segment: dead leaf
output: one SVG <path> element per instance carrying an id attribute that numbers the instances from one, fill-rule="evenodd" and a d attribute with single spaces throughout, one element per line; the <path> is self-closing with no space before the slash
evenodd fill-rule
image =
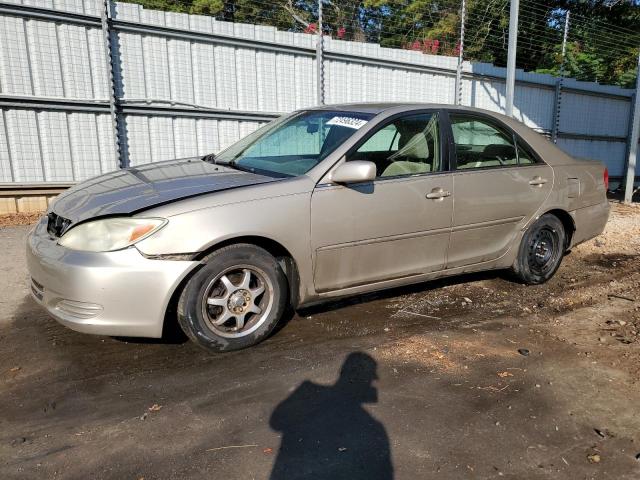
<path id="1" fill-rule="evenodd" d="M 592 454 L 587 457 L 590 463 L 599 463 L 601 460 L 601 458 L 599 454 Z"/>
<path id="2" fill-rule="evenodd" d="M 501 378 L 509 377 L 513 377 L 513 374 L 507 371 L 503 371 L 505 372 L 498 372 L 497 375 Z"/>
<path id="3" fill-rule="evenodd" d="M 162 406 L 157 404 L 153 404 L 152 406 L 147 409 L 151 412 L 156 412 L 161 410 Z"/>
<path id="4" fill-rule="evenodd" d="M 265 454 L 269 454 L 273 453 L 273 449 L 269 447 L 267 447 L 263 449 L 263 453 Z"/>

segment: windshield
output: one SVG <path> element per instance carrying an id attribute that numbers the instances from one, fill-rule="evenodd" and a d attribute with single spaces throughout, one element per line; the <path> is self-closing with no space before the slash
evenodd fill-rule
<path id="1" fill-rule="evenodd" d="M 214 158 L 216 163 L 225 164 L 256 173 L 280 177 L 303 175 L 319 163 L 372 118 L 372 114 L 342 111 L 307 111 L 278 119 L 259 129 L 222 152 Z"/>

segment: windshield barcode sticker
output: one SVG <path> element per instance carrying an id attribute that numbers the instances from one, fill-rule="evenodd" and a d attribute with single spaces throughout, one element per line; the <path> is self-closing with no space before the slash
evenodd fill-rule
<path id="1" fill-rule="evenodd" d="M 352 117 L 342 116 L 336 116 L 329 120 L 326 124 L 331 125 L 340 126 L 354 129 L 358 129 L 367 123 L 367 120 Z"/>

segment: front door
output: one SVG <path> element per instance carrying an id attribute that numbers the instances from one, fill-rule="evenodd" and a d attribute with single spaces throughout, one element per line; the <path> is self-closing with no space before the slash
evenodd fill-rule
<path id="1" fill-rule="evenodd" d="M 447 268 L 451 268 L 494 260 L 505 254 L 513 244 L 518 233 L 543 203 L 551 191 L 553 180 L 553 169 L 536 158 L 509 128 L 483 115 L 450 113 L 450 122 L 456 155 L 456 169 L 453 177 L 455 198 L 455 204 Z"/>
<path id="2" fill-rule="evenodd" d="M 322 184 L 317 186 L 312 196 L 311 207 L 311 234 L 314 256 L 314 278 L 316 290 L 322 292 L 417 275 L 443 269 L 449 241 L 453 201 L 451 194 L 453 188 L 452 177 L 443 161 L 443 138 L 437 112 L 422 112 L 393 118 L 368 136 L 346 157 L 346 161 L 367 160 L 377 163 L 377 178 L 371 183 L 346 185 Z"/>

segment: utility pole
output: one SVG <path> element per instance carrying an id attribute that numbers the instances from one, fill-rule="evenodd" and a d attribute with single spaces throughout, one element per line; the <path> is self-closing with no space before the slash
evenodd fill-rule
<path id="1" fill-rule="evenodd" d="M 509 35 L 508 42 L 507 76 L 506 81 L 506 99 L 505 114 L 508 116 L 513 117 L 513 110 L 515 86 L 516 51 L 517 45 L 518 24 L 519 6 L 519 0 L 511 0 L 510 7 Z"/>
<path id="2" fill-rule="evenodd" d="M 455 87 L 455 96 L 454 101 L 455 105 L 460 105 L 462 100 L 462 69 L 464 45 L 465 25 L 466 5 L 466 1 L 462 0 L 461 6 L 460 21 L 461 21 L 458 60 L 456 72 Z"/>
<path id="3" fill-rule="evenodd" d="M 631 203 L 634 190 L 635 173 L 638 153 L 638 145 L 640 134 L 640 53 L 638 59 L 635 97 L 633 115 L 631 123 L 631 128 L 628 152 L 627 168 L 625 185 L 624 202 Z"/>
<path id="4" fill-rule="evenodd" d="M 557 143 L 560 122 L 561 104 L 562 90 L 565 72 L 566 56 L 566 49 L 568 37 L 569 24 L 570 16 L 570 12 L 567 10 L 565 18 L 564 32 L 563 36 L 561 57 L 560 76 L 556 85 L 556 90 L 554 114 L 554 120 L 552 130 L 552 139 L 553 143 Z"/>
<path id="5" fill-rule="evenodd" d="M 324 105 L 324 83 L 323 60 L 323 0 L 318 0 L 318 22 L 316 51 L 317 75 L 317 101 L 318 105 Z"/>

